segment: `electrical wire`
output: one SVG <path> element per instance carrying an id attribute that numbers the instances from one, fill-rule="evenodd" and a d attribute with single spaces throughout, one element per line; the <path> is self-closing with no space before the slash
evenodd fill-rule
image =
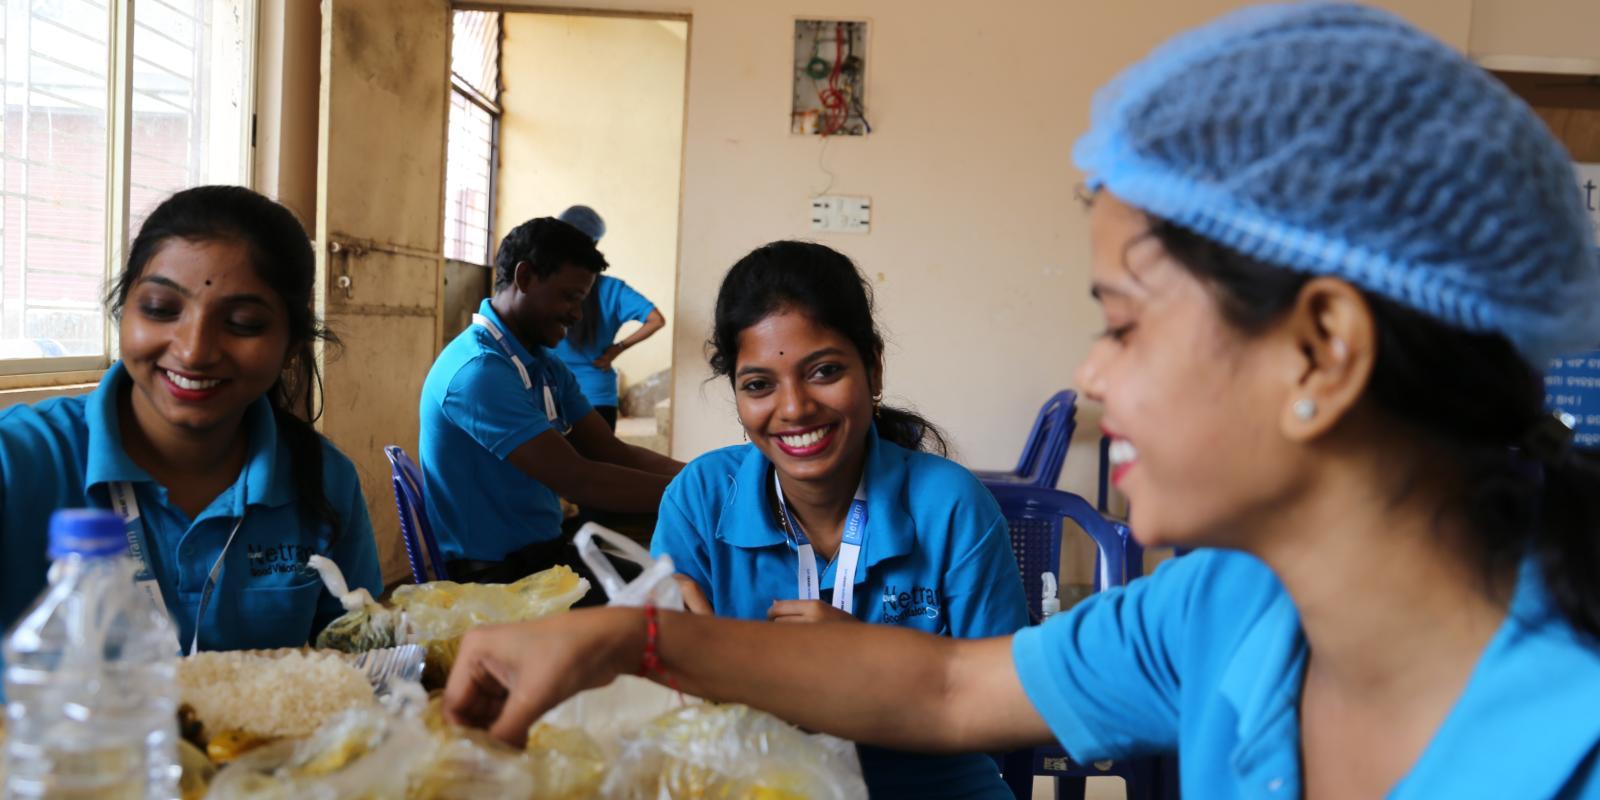
<path id="1" fill-rule="evenodd" d="M 839 86 L 838 80 L 843 66 L 846 41 L 842 23 L 835 23 L 835 45 L 832 68 L 828 76 L 827 88 L 820 90 L 818 96 L 824 112 L 821 119 L 820 134 L 825 137 L 834 135 L 842 131 L 848 120 L 850 112 L 850 106 Z"/>

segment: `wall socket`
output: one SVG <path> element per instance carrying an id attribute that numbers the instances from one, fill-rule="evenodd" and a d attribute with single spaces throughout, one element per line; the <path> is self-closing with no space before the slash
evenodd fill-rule
<path id="1" fill-rule="evenodd" d="M 810 202 L 811 231 L 816 232 L 865 234 L 870 232 L 871 202 L 869 197 L 861 196 L 825 195 L 813 197 Z"/>

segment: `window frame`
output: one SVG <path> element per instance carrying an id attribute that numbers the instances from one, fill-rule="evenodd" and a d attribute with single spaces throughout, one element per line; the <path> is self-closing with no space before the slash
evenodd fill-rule
<path id="1" fill-rule="evenodd" d="M 456 72 L 453 63 L 449 74 L 452 99 L 458 94 L 490 117 L 490 149 L 488 163 L 487 219 L 486 224 L 485 251 L 478 261 L 461 261 L 492 268 L 496 243 L 494 233 L 501 148 L 501 129 L 503 110 L 498 102 L 484 95 L 467 79 Z M 493 10 L 498 17 L 495 47 L 495 80 L 497 93 L 501 82 L 502 47 L 504 40 L 504 11 Z M 449 127 L 447 114 L 446 141 L 445 185 L 448 192 L 449 180 Z M 442 213 L 440 222 L 444 227 L 440 242 L 441 250 L 445 249 L 449 222 Z M 474 8 L 452 7 L 452 14 Z M 445 202 L 448 210 L 449 197 L 445 197 Z M 450 256 L 446 255 L 446 259 L 459 260 Z"/>
<path id="2" fill-rule="evenodd" d="M 108 0 L 107 123 L 105 244 L 101 286 L 107 289 L 125 261 L 129 243 L 128 228 L 131 217 L 134 70 L 135 0 Z M 97 381 L 117 358 L 117 327 L 108 309 L 101 307 L 103 352 L 98 356 L 70 356 L 0 360 L 0 391 L 76 386 Z M 249 136 L 239 144 L 243 168 L 236 185 L 254 187 L 255 133 L 259 72 L 258 41 L 262 0 L 241 0 L 243 80 L 241 104 Z"/>

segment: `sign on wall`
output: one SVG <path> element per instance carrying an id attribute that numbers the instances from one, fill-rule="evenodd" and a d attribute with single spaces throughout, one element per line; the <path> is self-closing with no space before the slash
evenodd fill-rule
<path id="1" fill-rule="evenodd" d="M 1600 448 L 1600 350 L 1594 352 L 1553 360 L 1547 369 L 1545 380 L 1547 406 L 1553 410 L 1571 414 L 1575 422 L 1575 444 L 1584 448 Z M 1577 164 L 1576 168 L 1580 193 L 1595 227 L 1596 245 L 1600 247 L 1600 164 Z"/>

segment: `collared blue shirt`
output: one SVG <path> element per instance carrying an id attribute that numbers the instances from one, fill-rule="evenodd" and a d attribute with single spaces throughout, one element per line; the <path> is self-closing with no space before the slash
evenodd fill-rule
<path id="1" fill-rule="evenodd" d="M 123 450 L 118 417 L 119 394 L 131 383 L 120 361 L 107 371 L 98 388 L 88 396 L 57 398 L 0 412 L 0 569 L 0 623 L 8 627 L 29 607 L 46 585 L 48 518 L 56 509 L 80 507 L 110 508 L 109 484 L 130 481 L 140 507 L 146 554 L 185 648 L 192 641 L 203 587 L 235 524 L 244 518 L 198 627 L 201 650 L 299 647 L 344 610 L 305 563 L 311 554 L 325 555 L 339 565 L 351 585 L 381 594 L 382 581 L 371 523 L 353 463 L 323 439 L 324 489 L 343 526 L 336 542 L 324 524 L 305 519 L 298 505 L 288 448 L 280 438 L 269 401 L 262 397 L 245 414 L 249 455 L 237 479 L 192 520 L 169 501 L 167 490 L 134 463 Z"/>
<path id="2" fill-rule="evenodd" d="M 526 367 L 534 388 L 526 388 L 511 359 L 489 331 L 472 324 L 445 347 L 425 378 L 420 405 L 420 456 L 428 518 L 444 559 L 498 560 L 532 543 L 553 540 L 561 534 L 562 513 L 558 495 L 505 460 L 520 446 L 549 430 L 563 430 L 592 411 L 569 370 L 541 346 L 532 351 L 521 345 L 485 299 L 478 310 L 503 332 L 505 342 Z M 550 386 L 559 416 L 554 422 L 545 411 L 544 386 Z"/>
<path id="3" fill-rule="evenodd" d="M 869 433 L 866 458 L 867 534 L 855 576 L 855 616 L 867 622 L 898 625 L 959 639 L 1011 634 L 1028 623 L 1022 580 L 1009 544 L 1009 529 L 993 496 L 964 468 L 938 456 L 910 451 L 880 439 L 874 431 Z M 764 621 L 772 601 L 798 599 L 797 551 L 779 526 L 770 495 L 773 466 L 753 444 L 716 450 L 692 461 L 672 482 L 664 494 L 651 552 L 671 555 L 678 572 L 696 581 L 718 615 Z M 926 756 L 860 747 L 863 769 L 874 797 L 961 798 L 1010 798 L 992 759 L 986 755 Z M 819 565 L 822 601 L 831 601 L 836 565 Z M 850 679 L 822 670 L 818 680 Z M 819 668 L 828 663 L 819 653 Z"/>
<path id="4" fill-rule="evenodd" d="M 615 369 L 598 369 L 593 363 L 611 346 L 620 327 L 627 321 L 644 322 L 656 308 L 652 302 L 620 279 L 605 275 L 598 275 L 593 290 L 598 296 L 599 319 L 594 322 L 594 337 L 582 347 L 574 344 L 571 333 L 551 350 L 573 373 L 584 395 L 593 406 L 618 406 L 618 381 Z"/>
<path id="5" fill-rule="evenodd" d="M 1163 565 L 1153 576 L 1093 596 L 1041 626 L 1025 629 L 1014 638 L 1013 658 L 1024 691 L 1069 754 L 1082 762 L 1140 753 L 1180 750 L 1182 794 L 1187 797 L 1290 798 L 1301 796 L 1299 698 L 1308 649 L 1294 603 L 1274 574 L 1258 559 L 1238 552 L 1198 551 Z M 1600 644 L 1581 638 L 1556 609 L 1531 558 L 1523 564 L 1508 616 L 1483 653 L 1462 694 L 1414 766 L 1388 795 L 1395 800 L 1434 798 L 1600 798 Z"/>

